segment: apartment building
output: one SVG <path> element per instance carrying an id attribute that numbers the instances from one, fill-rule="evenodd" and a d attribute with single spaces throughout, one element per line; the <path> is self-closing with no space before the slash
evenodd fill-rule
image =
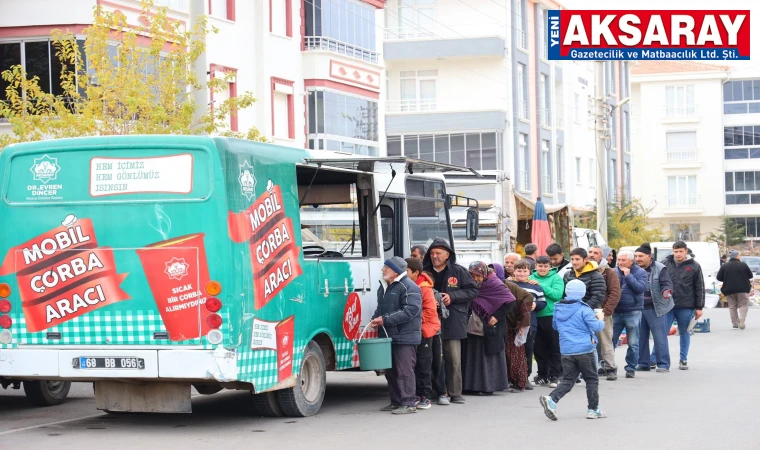
<path id="1" fill-rule="evenodd" d="M 641 151 L 632 153 L 632 162 L 637 181 L 633 186 L 633 196 L 640 199 L 645 207 L 651 208 L 649 218 L 660 226 L 669 239 L 700 240 L 720 226 L 721 217 L 728 212 L 745 221 L 749 219 L 754 225 L 760 206 L 752 206 L 750 200 L 754 184 L 746 184 L 744 174 L 749 173 L 748 179 L 754 180 L 752 170 L 760 170 L 760 160 L 754 167 L 751 157 L 755 123 L 760 125 L 760 116 L 748 113 L 754 98 L 753 84 L 750 79 L 745 102 L 744 81 L 728 82 L 728 67 L 684 61 L 659 61 L 655 62 L 640 62 L 632 68 L 632 103 L 639 106 L 633 117 L 633 146 Z"/>
<path id="2" fill-rule="evenodd" d="M 382 111 L 383 63 L 379 49 L 382 44 L 383 0 L 203 0 L 202 5 L 212 26 L 220 31 L 207 37 L 208 76 L 235 75 L 226 89 L 209 94 L 210 104 L 247 91 L 253 92 L 258 100 L 255 106 L 230 117 L 229 129 L 243 131 L 254 125 L 277 143 L 289 146 L 336 150 L 365 155 L 380 155 L 385 146 Z M 39 75 L 44 86 L 54 92 L 58 89 L 56 73 L 57 60 L 50 44 L 50 29 L 68 28 L 84 39 L 82 32 L 92 21 L 93 8 L 97 6 L 123 12 L 130 24 L 140 24 L 140 2 L 136 0 L 41 0 L 9 1 L 2 1 L 0 21 L 0 67 L 22 64 L 31 75 Z M 169 16 L 188 27 L 190 0 L 155 0 L 156 5 L 169 7 Z"/>

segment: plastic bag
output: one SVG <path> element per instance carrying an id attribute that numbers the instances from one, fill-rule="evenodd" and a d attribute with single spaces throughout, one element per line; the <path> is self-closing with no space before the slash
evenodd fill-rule
<path id="1" fill-rule="evenodd" d="M 527 327 L 522 327 L 516 335 L 515 338 L 514 343 L 516 347 L 522 346 L 527 342 L 527 338 L 530 330 L 530 326 L 525 326 Z"/>

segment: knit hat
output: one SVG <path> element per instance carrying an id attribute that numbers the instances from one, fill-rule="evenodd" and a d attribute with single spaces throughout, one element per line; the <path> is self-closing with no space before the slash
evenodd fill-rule
<path id="1" fill-rule="evenodd" d="M 640 246 L 640 247 L 636 249 L 636 253 L 637 252 L 643 253 L 647 255 L 651 255 L 652 252 L 651 247 L 649 243 L 645 243 Z"/>
<path id="2" fill-rule="evenodd" d="M 394 257 L 387 259 L 384 264 L 398 274 L 406 273 L 407 265 L 406 261 L 402 258 L 395 255 Z"/>
<path id="3" fill-rule="evenodd" d="M 565 288 L 565 295 L 566 299 L 571 300 L 582 300 L 586 293 L 586 285 L 581 280 L 575 279 L 568 282 Z"/>
<path id="4" fill-rule="evenodd" d="M 736 258 L 739 256 L 740 252 L 737 250 L 731 250 L 729 253 L 729 257 L 732 258 Z"/>

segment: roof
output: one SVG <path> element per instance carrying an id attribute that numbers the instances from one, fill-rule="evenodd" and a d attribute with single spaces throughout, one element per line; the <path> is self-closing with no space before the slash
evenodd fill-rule
<path id="1" fill-rule="evenodd" d="M 647 75 L 658 74 L 679 73 L 727 71 L 731 68 L 728 66 L 716 65 L 690 61 L 640 61 L 631 65 L 631 75 Z"/>

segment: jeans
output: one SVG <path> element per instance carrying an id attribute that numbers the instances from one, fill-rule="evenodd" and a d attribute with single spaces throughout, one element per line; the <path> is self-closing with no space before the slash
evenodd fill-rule
<path id="1" fill-rule="evenodd" d="M 536 334 L 536 330 L 531 329 L 527 337 L 526 343 L 524 345 L 527 364 L 527 371 L 528 377 L 531 375 L 533 366 L 533 360 L 535 345 Z"/>
<path id="2" fill-rule="evenodd" d="M 422 339 L 421 343 L 417 346 L 415 371 L 416 385 L 416 396 L 422 398 L 431 398 L 432 394 L 432 373 L 433 353 L 432 338 Z"/>
<path id="3" fill-rule="evenodd" d="M 638 362 L 639 366 L 649 369 L 650 359 L 650 353 L 649 336 L 651 331 L 654 342 L 652 355 L 656 353 L 655 360 L 658 368 L 670 369 L 670 358 L 668 340 L 669 325 L 667 322 L 668 313 L 658 318 L 654 309 L 644 309 L 642 312 L 642 318 L 640 326 L 639 343 L 639 358 Z"/>
<path id="4" fill-rule="evenodd" d="M 446 384 L 448 391 L 449 397 L 462 396 L 462 340 L 452 339 L 443 339 L 443 347 L 446 377 Z"/>
<path id="5" fill-rule="evenodd" d="M 432 362 L 432 385 L 434 393 L 438 396 L 446 395 L 445 372 L 443 357 L 443 342 L 440 334 L 432 337 L 432 353 L 433 357 Z"/>
<path id="6" fill-rule="evenodd" d="M 550 396 L 555 403 L 572 390 L 575 385 L 579 375 L 582 375 L 586 385 L 587 401 L 589 410 L 597 410 L 599 400 L 598 389 L 597 356 L 595 351 L 589 353 L 576 355 L 562 355 L 561 362 L 563 370 L 562 377 L 560 384 L 551 392 Z"/>
<path id="7" fill-rule="evenodd" d="M 392 368 L 385 371 L 385 376 L 388 382 L 390 398 L 393 405 L 415 407 L 415 399 L 416 382 L 414 369 L 416 360 L 417 345 L 401 344 L 392 344 Z"/>
<path id="8" fill-rule="evenodd" d="M 691 336 L 688 330 L 689 323 L 695 315 L 695 309 L 691 308 L 675 308 L 668 313 L 669 320 L 669 324 L 672 324 L 674 319 L 677 323 L 680 341 L 680 354 L 679 356 L 681 361 L 687 361 L 690 344 Z"/>
<path id="9" fill-rule="evenodd" d="M 534 350 L 538 368 L 537 371 L 537 376 L 543 378 L 559 378 L 562 371 L 560 347 L 559 346 L 559 333 L 552 327 L 553 316 L 536 318 L 538 322 L 537 333 L 534 345 Z"/>
<path id="10" fill-rule="evenodd" d="M 613 336 L 612 341 L 616 346 L 623 328 L 626 328 L 628 348 L 625 359 L 626 361 L 625 371 L 634 371 L 638 363 L 639 355 L 639 331 L 642 314 L 641 310 L 624 313 L 615 313 L 613 316 Z"/>

